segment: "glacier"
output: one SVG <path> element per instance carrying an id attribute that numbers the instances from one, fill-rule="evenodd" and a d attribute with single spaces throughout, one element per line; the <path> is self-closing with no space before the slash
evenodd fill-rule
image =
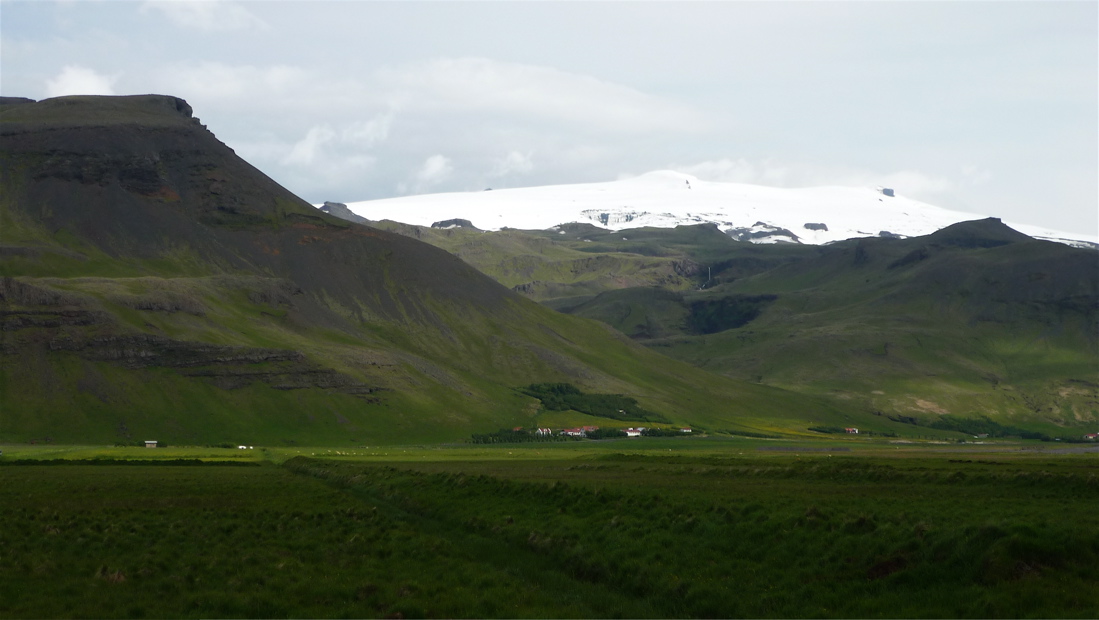
<path id="1" fill-rule="evenodd" d="M 949 210 L 903 196 L 900 188 L 831 186 L 804 188 L 781 188 L 739 183 L 705 181 L 677 171 L 659 170 L 617 181 L 419 195 L 346 203 L 351 212 L 372 221 L 389 220 L 428 227 L 437 222 L 462 218 L 483 231 L 504 229 L 543 230 L 570 223 L 585 223 L 610 230 L 702 224 L 713 224 L 734 238 L 755 243 L 783 243 L 822 244 L 857 237 L 909 237 L 929 234 L 954 223 L 996 216 Z M 1031 237 L 1099 249 L 1099 237 L 1061 231 L 1006 221 L 1007 225 Z"/>

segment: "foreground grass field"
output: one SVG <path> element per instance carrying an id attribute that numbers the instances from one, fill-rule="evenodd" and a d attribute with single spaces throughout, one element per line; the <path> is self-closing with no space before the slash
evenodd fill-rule
<path id="1" fill-rule="evenodd" d="M 1099 601 L 1099 460 L 1094 453 L 1043 451 L 1012 445 L 967 447 L 872 444 L 786 444 L 746 440 L 653 439 L 535 446 L 363 448 L 354 451 L 82 448 L 3 448 L 0 482 L 0 617 L 1098 617 Z"/>

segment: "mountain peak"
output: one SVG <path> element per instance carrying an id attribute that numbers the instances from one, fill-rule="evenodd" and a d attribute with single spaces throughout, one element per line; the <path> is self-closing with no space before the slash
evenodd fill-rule
<path id="1" fill-rule="evenodd" d="M 993 247 L 1030 240 L 1030 237 L 1004 224 L 1000 218 L 990 217 L 984 219 L 960 222 L 948 226 L 929 235 L 929 240 L 941 244 L 968 248 L 985 247 Z"/>
<path id="2" fill-rule="evenodd" d="M 36 101 L 20 98 L 6 98 L 0 105 L 1 116 L 4 133 L 10 133 L 26 129 L 65 127 L 96 127 L 122 125 L 176 126 L 200 123 L 192 114 L 192 108 L 184 99 L 168 95 L 148 94 L 146 95 L 115 96 L 82 95 L 58 97 Z"/>

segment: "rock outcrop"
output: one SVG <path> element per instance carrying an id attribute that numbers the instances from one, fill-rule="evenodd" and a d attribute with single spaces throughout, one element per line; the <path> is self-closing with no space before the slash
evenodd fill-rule
<path id="1" fill-rule="evenodd" d="M 326 201 L 319 209 L 323 212 L 344 220 L 366 225 L 370 224 L 369 220 L 356 214 L 349 209 L 346 204 L 342 203 Z"/>

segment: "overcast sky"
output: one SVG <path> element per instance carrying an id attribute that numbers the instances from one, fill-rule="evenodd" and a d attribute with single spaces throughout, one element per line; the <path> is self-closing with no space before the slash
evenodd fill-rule
<path id="1" fill-rule="evenodd" d="M 1099 2 L 441 2 L 1 1 L 0 13 L 0 94 L 38 99 L 61 95 L 165 93 L 185 98 L 208 127 L 237 153 L 309 202 L 362 200 L 416 193 L 601 181 L 670 168 L 711 180 L 795 187 L 822 185 L 884 186 L 939 206 L 1096 236 L 1099 225 Z"/>

